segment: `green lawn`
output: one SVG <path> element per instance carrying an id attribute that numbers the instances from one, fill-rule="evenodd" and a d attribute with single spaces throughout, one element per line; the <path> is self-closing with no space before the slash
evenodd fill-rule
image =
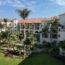
<path id="1" fill-rule="evenodd" d="M 65 64 L 63 64 L 63 62 L 48 55 L 49 54 L 44 54 L 44 53 L 32 55 L 32 56 L 22 61 L 21 57 L 20 59 L 14 58 L 4 57 L 4 55 L 0 53 L 0 65 L 61 65 L 65 65 Z"/>
<path id="2" fill-rule="evenodd" d="M 63 62 L 48 55 L 49 54 L 40 53 L 42 54 L 37 54 L 30 57 L 26 59 L 22 62 L 18 65 L 65 65 Z"/>
<path id="3" fill-rule="evenodd" d="M 0 53 L 0 65 L 18 65 L 21 61 L 21 59 L 14 58 L 4 57 L 4 54 Z"/>

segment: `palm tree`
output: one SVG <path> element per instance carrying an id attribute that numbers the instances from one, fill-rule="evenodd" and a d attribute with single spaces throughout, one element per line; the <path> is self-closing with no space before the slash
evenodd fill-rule
<path id="1" fill-rule="evenodd" d="M 27 18 L 30 12 L 30 10 L 26 9 L 22 9 L 24 10 L 17 10 L 20 15 L 20 17 L 24 20 Z M 24 41 L 26 38 L 26 31 L 24 28 L 24 37 Z M 24 27 L 25 28 L 26 28 L 26 24 L 24 22 Z"/>
<path id="2" fill-rule="evenodd" d="M 21 18 L 24 20 L 27 18 L 30 12 L 30 10 L 26 9 L 22 9 L 24 10 L 17 10 Z M 24 40 L 23 38 L 24 45 L 24 51 L 25 51 L 25 47 L 27 44 L 24 43 L 27 42 L 26 30 L 26 24 L 24 22 L 23 26 L 24 24 Z M 24 59 L 26 55 L 26 53 L 25 52 L 24 53 Z"/>
<path id="3" fill-rule="evenodd" d="M 59 23 L 57 18 L 56 18 L 52 20 L 51 23 L 50 34 L 50 38 L 52 41 L 52 38 L 57 38 L 58 29 Z"/>
<path id="4" fill-rule="evenodd" d="M 25 38 L 27 39 L 24 41 L 25 48 L 24 52 L 25 54 L 24 59 L 26 55 L 26 57 L 30 54 L 30 50 L 31 40 L 29 38 Z"/>

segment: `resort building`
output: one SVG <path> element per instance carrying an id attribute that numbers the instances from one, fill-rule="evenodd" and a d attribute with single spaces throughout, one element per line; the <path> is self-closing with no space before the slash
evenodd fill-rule
<path id="1" fill-rule="evenodd" d="M 57 16 L 56 16 L 48 18 L 36 18 L 28 19 L 22 20 L 24 19 L 19 20 L 15 19 L 10 19 L 4 20 L 6 19 L 0 19 L 0 33 L 2 31 L 6 31 L 7 29 L 8 28 L 11 34 L 12 33 L 18 31 L 21 33 L 23 33 L 23 32 L 25 28 L 26 32 L 32 32 L 33 35 L 34 33 L 37 39 L 38 43 L 42 44 L 44 42 L 55 42 L 64 41 L 65 39 L 65 13 Z M 58 19 L 59 24 L 57 28 L 57 26 L 52 26 L 51 22 L 54 18 L 58 18 Z M 1 24 L 6 26 L 7 28 L 4 27 L 3 29 L 1 26 Z M 26 26 L 24 26 L 25 23 Z"/>
<path id="2" fill-rule="evenodd" d="M 19 28 L 18 28 L 20 32 L 23 32 L 24 29 L 26 29 L 26 32 L 32 32 L 33 35 L 34 33 L 36 37 L 38 42 L 41 44 L 43 42 L 42 29 L 47 25 L 48 21 L 48 19 L 46 18 L 35 18 L 31 19 L 19 20 L 18 23 Z M 24 24 L 23 26 L 24 22 L 26 24 L 26 28 L 24 28 Z"/>

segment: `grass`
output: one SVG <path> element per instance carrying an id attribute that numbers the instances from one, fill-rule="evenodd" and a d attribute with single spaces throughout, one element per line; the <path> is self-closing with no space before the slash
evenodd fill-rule
<path id="1" fill-rule="evenodd" d="M 57 59 L 52 57 L 47 54 L 41 53 L 42 54 L 37 54 L 30 57 L 26 59 L 22 62 L 18 65 L 65 65 L 63 62 Z"/>
<path id="2" fill-rule="evenodd" d="M 21 59 L 14 58 L 4 57 L 4 54 L 0 53 L 0 65 L 18 65 L 21 61 Z"/>
<path id="3" fill-rule="evenodd" d="M 0 53 L 0 65 L 65 65 L 63 62 L 50 56 L 47 54 L 42 53 L 40 54 L 34 54 L 31 56 L 27 58 L 22 61 L 21 57 L 20 59 L 14 58 L 4 57 L 4 54 Z"/>

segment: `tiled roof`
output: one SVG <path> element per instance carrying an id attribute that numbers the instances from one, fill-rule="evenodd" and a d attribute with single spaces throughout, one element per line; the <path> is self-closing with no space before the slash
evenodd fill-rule
<path id="1" fill-rule="evenodd" d="M 17 22 L 24 23 L 39 23 L 48 21 L 48 19 L 46 18 L 31 18 L 33 19 L 27 19 L 24 20 L 22 19 Z"/>

